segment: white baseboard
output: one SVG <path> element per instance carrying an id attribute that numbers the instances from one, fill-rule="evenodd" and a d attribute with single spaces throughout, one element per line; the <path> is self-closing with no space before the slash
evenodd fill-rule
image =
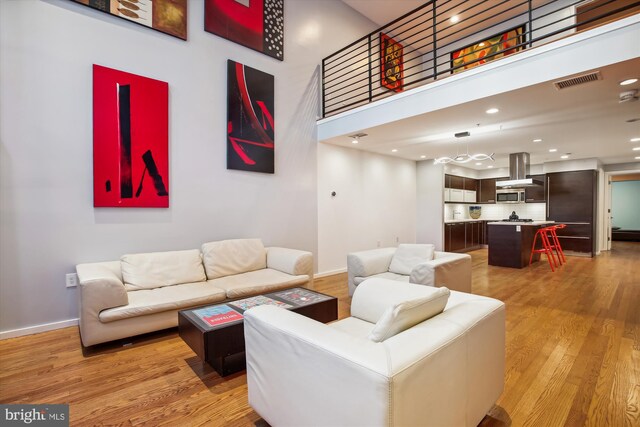
<path id="1" fill-rule="evenodd" d="M 0 340 L 12 338 L 39 333 L 63 328 L 78 325 L 78 318 L 61 321 L 38 325 L 28 327 L 5 331 L 0 331 Z"/>
<path id="2" fill-rule="evenodd" d="M 333 275 L 347 272 L 347 270 L 346 268 L 342 268 L 342 269 L 333 270 L 324 272 L 316 273 L 314 275 L 314 279 L 316 278 L 320 278 Z"/>

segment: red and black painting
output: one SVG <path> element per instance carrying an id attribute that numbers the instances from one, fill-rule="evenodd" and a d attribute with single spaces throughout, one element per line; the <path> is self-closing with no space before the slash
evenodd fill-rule
<path id="1" fill-rule="evenodd" d="M 168 83 L 100 66 L 93 65 L 93 124 L 94 128 L 93 157 L 94 187 L 94 207 L 154 207 L 163 208 L 169 206 L 168 121 Z"/>
<path id="2" fill-rule="evenodd" d="M 228 59 L 228 95 L 227 118 L 227 169 L 231 169 L 269 173 L 274 173 L 275 120 L 274 107 L 274 77 L 268 74 Z"/>
<path id="3" fill-rule="evenodd" d="M 384 33 L 380 33 L 380 50 L 381 72 L 381 86 L 394 91 L 399 92 L 403 91 L 404 79 L 403 46 L 398 42 Z"/>
<path id="4" fill-rule="evenodd" d="M 212 33 L 280 60 L 284 60 L 284 0 L 205 0 L 205 31 Z"/>

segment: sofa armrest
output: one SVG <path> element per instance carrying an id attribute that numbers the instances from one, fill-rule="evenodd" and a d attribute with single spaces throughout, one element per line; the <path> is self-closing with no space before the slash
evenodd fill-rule
<path id="1" fill-rule="evenodd" d="M 367 277 L 388 271 L 391 261 L 396 250 L 395 246 L 387 248 L 382 248 L 351 253 L 347 255 L 347 266 L 348 278 L 349 294 L 353 295 L 355 288 L 354 277 Z"/>
<path id="2" fill-rule="evenodd" d="M 435 259 L 421 263 L 413 268 L 410 277 L 410 283 L 441 287 L 445 286 L 452 290 L 471 293 L 471 257 L 467 254 L 463 254 L 443 252 L 435 252 Z"/>
<path id="3" fill-rule="evenodd" d="M 275 269 L 288 274 L 295 275 L 308 275 L 311 281 L 313 277 L 313 256 L 311 252 L 279 247 L 267 247 L 267 268 Z"/>
<path id="4" fill-rule="evenodd" d="M 266 305 L 253 308 L 245 312 L 244 330 L 246 347 L 247 377 L 249 404 L 271 425 L 303 425 L 311 420 L 317 425 L 386 425 L 389 406 L 389 385 L 387 356 L 383 345 L 361 338 L 355 338 L 342 331 L 292 312 L 276 307 Z M 321 397 L 323 405 L 313 405 L 308 402 L 316 402 Z"/>
<path id="5" fill-rule="evenodd" d="M 88 315 L 97 316 L 103 310 L 128 304 L 128 295 L 120 275 L 120 261 L 84 264 L 80 264 L 75 267 L 79 278 L 80 302 L 81 305 L 80 310 L 81 315 Z"/>

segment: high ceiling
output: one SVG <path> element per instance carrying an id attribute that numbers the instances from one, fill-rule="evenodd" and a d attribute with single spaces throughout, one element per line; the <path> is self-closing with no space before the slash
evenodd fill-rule
<path id="1" fill-rule="evenodd" d="M 324 142 L 413 160 L 430 159 L 462 153 L 495 153 L 496 162 L 466 163 L 466 167 L 483 169 L 490 165 L 497 167 L 508 167 L 508 154 L 514 152 L 530 152 L 532 164 L 561 160 L 560 156 L 570 152 L 569 159 L 599 158 L 604 164 L 637 162 L 640 152 L 631 149 L 640 146 L 640 142 L 630 143 L 631 138 L 640 138 L 640 101 L 619 103 L 620 93 L 640 88 L 640 82 L 627 86 L 620 86 L 619 82 L 631 77 L 640 78 L 640 58 L 599 68 L 602 79 L 558 91 L 551 81 L 452 107 L 363 130 L 368 136 L 355 146 L 347 136 L 336 137 Z M 383 24 L 420 5 L 422 1 L 406 0 L 342 0 L 378 24 Z M 472 136 L 456 139 L 453 133 L 469 131 Z M 485 112 L 488 108 L 499 108 L 499 113 L 490 115 Z M 541 143 L 532 141 L 541 138 Z"/>

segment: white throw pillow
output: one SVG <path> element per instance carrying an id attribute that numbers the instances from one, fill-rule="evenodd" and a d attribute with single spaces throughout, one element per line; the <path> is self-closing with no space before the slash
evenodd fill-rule
<path id="1" fill-rule="evenodd" d="M 266 249 L 260 239 L 235 239 L 206 243 L 202 245 L 203 261 L 208 279 L 214 279 L 257 270 L 266 268 Z"/>
<path id="2" fill-rule="evenodd" d="M 150 289 L 179 284 L 206 281 L 206 278 L 199 249 L 188 250 L 133 254 L 129 254 L 121 256 L 121 269 L 126 290 Z"/>
<path id="3" fill-rule="evenodd" d="M 444 310 L 450 294 L 449 288 L 442 287 L 427 297 L 414 299 L 395 304 L 387 308 L 369 335 L 369 339 L 375 342 L 381 342 L 434 316 L 440 313 Z"/>
<path id="4" fill-rule="evenodd" d="M 397 274 L 410 275 L 413 268 L 417 265 L 424 262 L 429 261 L 434 259 L 435 246 L 432 244 L 400 244 L 393 256 L 389 267 L 389 271 Z"/>

